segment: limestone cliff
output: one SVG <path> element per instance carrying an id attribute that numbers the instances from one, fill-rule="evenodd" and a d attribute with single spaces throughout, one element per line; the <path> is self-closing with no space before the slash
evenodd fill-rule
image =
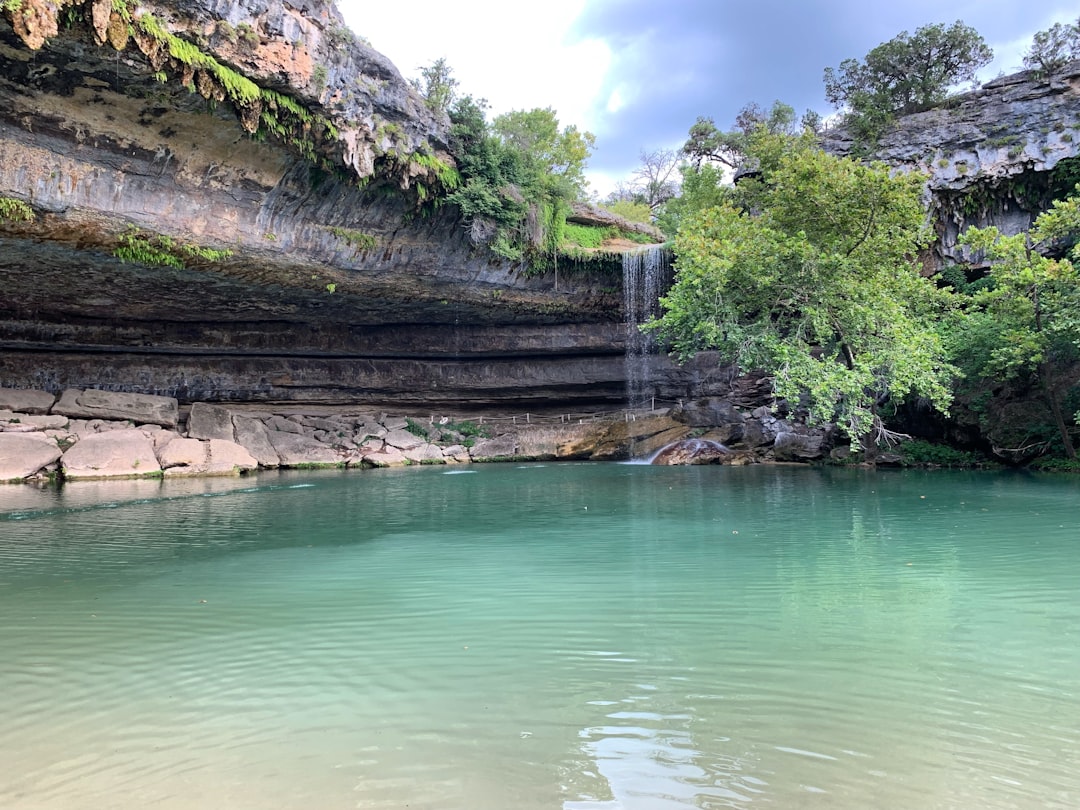
<path id="1" fill-rule="evenodd" d="M 1031 70 L 996 79 L 973 91 L 955 97 L 939 108 L 901 117 L 872 150 L 870 157 L 901 169 L 918 171 L 928 175 L 929 202 L 938 237 L 934 258 L 936 266 L 965 260 L 955 240 L 969 226 L 995 225 L 1010 235 L 1026 230 L 1054 193 L 1070 190 L 1080 179 L 1080 167 L 1075 160 L 1080 153 L 1080 62 L 1073 62 L 1054 75 L 1042 76 Z M 824 147 L 835 154 L 849 154 L 856 145 L 848 132 L 841 128 L 826 133 Z"/>
<path id="2" fill-rule="evenodd" d="M 31 388 L 99 387 L 178 396 L 182 400 L 290 400 L 561 404 L 620 401 L 624 383 L 620 280 L 618 262 L 593 262 L 590 273 L 575 273 L 573 262 L 539 278 L 471 243 L 456 210 L 427 203 L 455 169 L 446 148 L 448 121 L 428 109 L 391 63 L 347 29 L 333 4 L 322 0 L 194 0 L 185 3 L 100 0 L 25 0 L 0 7 L 0 197 L 30 205 L 34 219 L 0 218 L 0 386 Z M 683 386 L 678 371 L 664 370 L 671 385 Z"/>

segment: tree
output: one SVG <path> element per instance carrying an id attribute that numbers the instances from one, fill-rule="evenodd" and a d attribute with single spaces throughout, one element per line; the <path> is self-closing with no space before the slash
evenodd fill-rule
<path id="1" fill-rule="evenodd" d="M 1023 60 L 1025 66 L 1046 75 L 1056 72 L 1071 60 L 1080 59 L 1080 18 L 1076 23 L 1070 24 L 1056 23 L 1047 30 L 1038 32 L 1034 35 L 1032 43 Z"/>
<path id="2" fill-rule="evenodd" d="M 1077 380 L 1060 378 L 1059 370 L 1074 360 L 1080 340 L 1080 274 L 1072 262 L 1043 255 L 1055 242 L 1080 232 L 1080 196 L 1055 202 L 1050 210 L 1039 216 L 1030 232 L 1005 237 L 996 227 L 968 229 L 959 241 L 990 261 L 989 284 L 971 297 L 959 341 L 980 347 L 973 372 L 1002 382 L 1030 376 L 1042 391 L 1067 458 L 1077 458 L 1062 404 L 1063 394 Z"/>
<path id="3" fill-rule="evenodd" d="M 421 77 L 412 79 L 410 83 L 424 98 L 428 107 L 436 112 L 445 113 L 449 111 L 456 98 L 457 81 L 452 75 L 452 70 L 445 58 L 439 58 L 429 66 L 420 68 Z"/>
<path id="4" fill-rule="evenodd" d="M 763 110 L 757 103 L 751 103 L 743 107 L 737 115 L 734 129 L 720 132 L 712 118 L 699 117 L 690 130 L 688 139 L 681 150 L 696 168 L 709 163 L 723 165 L 730 169 L 737 169 L 742 165 L 751 137 L 761 129 L 776 134 L 796 134 L 793 126 L 795 118 L 795 108 L 776 100 L 768 111 Z"/>
<path id="5" fill-rule="evenodd" d="M 642 200 L 651 211 L 655 211 L 666 202 L 677 194 L 679 186 L 676 179 L 682 156 L 674 150 L 659 149 L 651 151 L 642 150 L 639 155 L 641 163 L 633 175 L 634 184 L 639 191 Z"/>
<path id="6" fill-rule="evenodd" d="M 939 104 L 946 99 L 951 88 L 964 81 L 974 80 L 977 70 L 992 61 L 993 53 L 977 31 L 958 20 L 950 26 L 939 24 L 923 26 L 910 35 L 906 31 L 871 50 L 862 61 L 846 58 L 837 69 L 825 68 L 824 79 L 827 100 L 838 108 L 849 110 L 857 130 L 872 140 L 879 136 L 894 115 L 913 112 Z"/>
<path id="7" fill-rule="evenodd" d="M 575 195 L 583 196 L 587 185 L 584 173 L 585 166 L 595 144 L 595 137 L 592 133 L 579 131 L 576 126 L 570 125 L 560 130 L 556 112 L 551 108 L 538 108 L 528 111 L 518 110 L 503 114 L 493 120 L 492 129 L 505 145 L 518 151 L 526 160 L 534 165 L 538 173 L 550 175 L 564 182 Z"/>
<path id="8" fill-rule="evenodd" d="M 662 302 L 664 315 L 649 325 L 684 359 L 700 350 L 715 349 L 744 368 L 760 368 L 772 376 L 776 395 L 807 409 L 809 422 L 837 422 L 848 435 L 869 449 L 890 436 L 883 423 L 882 408 L 889 402 L 920 395 L 941 409 L 949 403 L 948 383 L 953 373 L 934 325 L 951 298 L 920 274 L 915 253 L 926 237 L 920 196 L 923 178 L 915 174 L 891 176 L 886 168 L 829 156 L 815 147 L 809 134 L 795 139 L 759 132 L 750 142 L 750 154 L 782 152 L 764 176 L 756 214 L 727 203 L 688 215 L 675 241 L 676 283 Z"/>

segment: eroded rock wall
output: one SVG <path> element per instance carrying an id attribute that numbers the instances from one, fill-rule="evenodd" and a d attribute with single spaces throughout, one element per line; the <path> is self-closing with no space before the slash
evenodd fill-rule
<path id="1" fill-rule="evenodd" d="M 389 62 L 348 31 L 332 3 L 309 0 L 115 4 L 98 0 L 27 0 L 33 18 L 0 13 L 0 195 L 30 204 L 33 221 L 0 220 L 0 385 L 23 388 L 108 388 L 200 400 L 446 402 L 494 406 L 513 401 L 552 405 L 620 402 L 624 385 L 621 277 L 615 264 L 598 273 L 531 276 L 521 267 L 472 244 L 455 209 L 422 204 L 452 160 L 446 152 L 447 120 L 429 110 Z M 175 267 L 116 255 L 134 236 L 196 250 Z M 680 371 L 661 360 L 661 395 L 682 396 L 701 372 Z M 238 76 L 255 84 L 259 99 L 245 100 L 228 89 Z M 120 18 L 120 7 L 154 20 L 139 27 Z M 275 134 L 289 104 L 298 106 L 283 134 Z"/>
<path id="2" fill-rule="evenodd" d="M 958 95 L 939 108 L 901 117 L 871 150 L 870 157 L 902 170 L 919 172 L 928 176 L 928 200 L 938 236 L 932 259 L 935 267 L 970 259 L 957 244 L 958 237 L 968 227 L 994 225 L 1009 235 L 1027 230 L 1039 212 L 1048 206 L 1051 186 L 1057 183 L 1069 190 L 1080 175 L 1080 167 L 1068 165 L 1080 155 L 1080 62 L 1072 62 L 1053 75 L 1043 76 L 1031 70 L 996 79 L 971 92 Z M 857 145 L 849 133 L 841 128 L 826 132 L 823 147 L 836 154 L 851 154 Z"/>

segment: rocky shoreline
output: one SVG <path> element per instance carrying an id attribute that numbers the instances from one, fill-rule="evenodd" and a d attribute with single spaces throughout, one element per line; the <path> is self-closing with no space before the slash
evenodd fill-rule
<path id="1" fill-rule="evenodd" d="M 0 388 L 0 482 L 13 483 L 64 480 L 241 475 L 261 469 L 338 467 L 358 469 L 433 464 L 456 464 L 520 460 L 580 460 L 611 461 L 648 458 L 668 447 L 660 463 L 741 465 L 766 461 L 810 461 L 840 457 L 847 451 L 830 432 L 814 431 L 772 415 L 766 406 L 743 410 L 722 399 L 699 400 L 664 412 L 606 414 L 573 420 L 565 416 L 528 419 L 459 420 L 449 416 L 413 418 L 356 407 L 342 408 L 247 406 L 196 403 L 182 410 L 176 398 L 73 388 L 56 395 L 45 391 Z"/>

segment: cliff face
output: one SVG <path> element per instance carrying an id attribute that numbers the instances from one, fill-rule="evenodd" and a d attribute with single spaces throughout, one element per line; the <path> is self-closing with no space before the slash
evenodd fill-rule
<path id="1" fill-rule="evenodd" d="M 423 205 L 454 168 L 446 149 L 448 121 L 428 109 L 390 63 L 349 32 L 333 4 L 316 0 L 198 0 L 182 3 L 115 3 L 111 0 L 26 0 L 20 8 L 0 13 L 0 196 L 31 204 L 34 220 L 0 219 L 0 387 L 99 387 L 164 394 L 187 400 L 399 401 L 470 404 L 531 403 L 535 406 L 622 401 L 624 383 L 620 279 L 612 262 L 605 273 L 528 277 L 522 269 L 473 246 L 454 210 Z M 683 395 L 688 376 L 664 367 L 667 393 Z"/>
<path id="2" fill-rule="evenodd" d="M 1054 193 L 1070 190 L 1080 179 L 1080 169 L 1075 160 L 1080 153 L 1080 62 L 1073 62 L 1056 74 L 1044 77 L 1030 70 L 997 79 L 972 92 L 955 97 L 944 107 L 901 117 L 869 156 L 897 168 L 922 172 L 928 176 L 929 201 L 938 236 L 934 258 L 937 266 L 966 259 L 955 240 L 969 226 L 995 225 L 1009 235 L 1026 230 Z M 827 132 L 824 145 L 828 151 L 842 155 L 851 153 L 855 143 L 844 129 Z"/>

